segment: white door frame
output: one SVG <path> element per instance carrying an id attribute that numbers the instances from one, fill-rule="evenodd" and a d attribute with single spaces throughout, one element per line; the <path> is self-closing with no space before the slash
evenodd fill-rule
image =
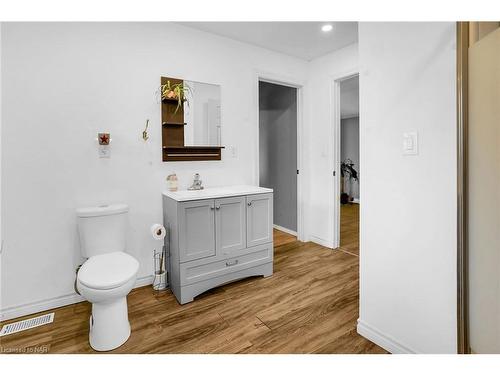
<path id="1" fill-rule="evenodd" d="M 330 189 L 333 195 L 333 199 L 329 200 L 334 203 L 331 211 L 333 214 L 333 243 L 332 248 L 335 249 L 340 246 L 340 195 L 341 189 L 340 185 L 341 181 L 341 171 L 340 167 L 341 163 L 341 122 L 340 99 L 340 83 L 343 81 L 359 75 L 359 69 L 354 69 L 332 77 L 331 78 L 331 98 L 333 102 L 332 111 L 332 135 L 330 136 L 329 147 L 333 157 L 331 161 L 331 169 L 333 172 L 331 175 L 333 189 Z"/>
<path id="2" fill-rule="evenodd" d="M 304 222 L 303 217 L 304 213 L 303 200 L 304 189 L 303 184 L 304 167 L 303 158 L 303 116 L 304 112 L 303 107 L 304 100 L 303 93 L 304 82 L 294 77 L 292 77 L 270 72 L 256 71 L 254 82 L 254 99 L 256 104 L 255 129 L 255 139 L 256 139 L 254 152 L 255 158 L 254 180 L 256 185 L 259 186 L 260 179 L 259 168 L 259 81 L 297 88 L 297 168 L 300 172 L 297 176 L 297 239 L 302 242 L 305 238 L 304 229 Z"/>

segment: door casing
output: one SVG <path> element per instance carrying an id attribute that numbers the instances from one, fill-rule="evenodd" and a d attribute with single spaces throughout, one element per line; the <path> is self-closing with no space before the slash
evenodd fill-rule
<path id="1" fill-rule="evenodd" d="M 341 161 L 341 119 L 340 96 L 340 86 L 341 82 L 354 77 L 359 76 L 359 70 L 356 69 L 331 78 L 331 86 L 332 118 L 332 133 L 329 138 L 330 150 L 333 157 L 330 161 L 331 179 L 331 186 L 334 187 L 329 189 L 333 195 L 333 199 L 329 199 L 333 206 L 330 209 L 330 217 L 333 217 L 333 231 L 331 247 L 336 250 L 340 245 L 340 211 L 341 173 L 340 169 Z M 360 194 L 360 203 L 362 198 Z M 361 212 L 360 219 L 361 221 Z"/>
<path id="2" fill-rule="evenodd" d="M 468 59 L 469 37 L 469 22 L 457 22 L 456 31 L 457 29 L 457 353 L 464 354 L 470 353 L 468 318 L 469 305 L 468 304 L 468 263 L 467 232 L 467 205 L 468 183 L 467 179 L 468 169 L 468 154 L 467 150 L 468 138 Z"/>

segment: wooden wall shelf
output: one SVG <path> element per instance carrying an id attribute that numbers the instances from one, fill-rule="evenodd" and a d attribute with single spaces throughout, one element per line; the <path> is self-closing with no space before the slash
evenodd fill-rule
<path id="1" fill-rule="evenodd" d="M 183 126 L 188 124 L 184 122 L 183 122 L 163 122 L 162 125 L 165 126 Z"/>
<path id="2" fill-rule="evenodd" d="M 221 150 L 225 147 L 213 146 L 193 146 L 171 147 L 165 146 L 167 147 L 163 147 L 163 161 L 188 161 L 211 160 L 221 160 Z"/>
<path id="3" fill-rule="evenodd" d="M 178 100 L 177 98 L 162 98 L 162 102 L 169 103 L 173 102 L 174 104 L 175 102 L 177 106 Z M 170 79 L 172 83 L 172 81 L 181 81 L 183 80 Z M 187 99 L 183 99 L 182 102 L 185 102 L 186 100 Z"/>
<path id="4" fill-rule="evenodd" d="M 162 159 L 164 162 L 175 161 L 190 161 L 213 160 L 221 160 L 221 150 L 225 147 L 217 146 L 185 146 L 184 139 L 184 127 L 186 124 L 184 120 L 184 106 L 178 107 L 178 100 L 175 98 L 166 98 L 161 100 L 162 134 Z M 184 80 L 166 77 L 161 77 L 161 85 L 166 84 L 169 80 L 171 84 L 182 83 Z"/>
<path id="5" fill-rule="evenodd" d="M 165 146 L 162 148 L 167 149 L 181 149 L 185 150 L 194 149 L 199 149 L 201 148 L 209 150 L 214 150 L 223 149 L 226 147 L 222 146 L 203 146 L 193 145 L 191 146 Z"/>

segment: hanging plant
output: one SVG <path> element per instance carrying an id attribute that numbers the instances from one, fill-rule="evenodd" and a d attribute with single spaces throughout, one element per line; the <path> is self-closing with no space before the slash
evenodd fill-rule
<path id="1" fill-rule="evenodd" d="M 188 97 L 192 91 L 188 84 L 182 82 L 176 83 L 172 83 L 169 79 L 166 83 L 161 85 L 158 90 L 159 95 L 161 98 L 161 100 L 173 100 L 177 101 L 177 106 L 175 112 L 176 113 L 185 101 L 189 105 Z"/>

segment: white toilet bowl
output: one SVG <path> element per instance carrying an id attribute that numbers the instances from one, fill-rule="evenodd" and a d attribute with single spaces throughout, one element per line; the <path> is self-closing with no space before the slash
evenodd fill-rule
<path id="1" fill-rule="evenodd" d="M 92 303 L 92 314 L 90 318 L 90 326 L 89 339 L 91 347 L 98 351 L 107 351 L 117 348 L 127 341 L 131 333 L 128 317 L 128 312 L 126 296 L 132 290 L 136 280 L 139 264 L 135 258 L 123 252 L 113 252 L 90 257 L 82 266 L 78 272 L 77 279 L 77 289 L 86 300 Z"/>

